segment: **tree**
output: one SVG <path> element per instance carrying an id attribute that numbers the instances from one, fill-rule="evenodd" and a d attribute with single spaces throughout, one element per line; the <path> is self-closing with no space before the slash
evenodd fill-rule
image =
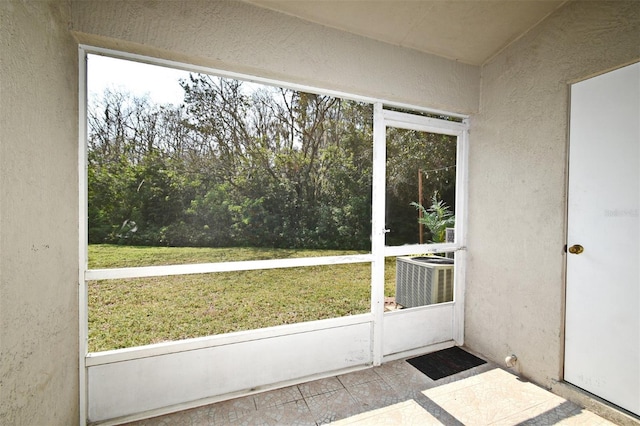
<path id="1" fill-rule="evenodd" d="M 296 247 L 313 248 L 365 248 L 369 247 L 372 152 L 372 105 L 280 88 L 246 86 L 241 81 L 196 74 L 180 82 L 185 92 L 183 105 L 154 105 L 146 98 L 137 98 L 125 93 L 107 91 L 89 106 L 89 242 L 116 242 L 130 244 Z"/>
<path id="2" fill-rule="evenodd" d="M 444 201 L 455 208 L 456 148 L 456 138 L 451 136 L 405 129 L 389 128 L 387 130 L 386 223 L 391 232 L 387 236 L 387 244 L 396 245 L 419 242 L 419 236 L 415 224 L 415 211 L 410 208 L 411 201 L 415 201 L 418 194 L 418 170 L 423 170 L 423 194 L 439 193 Z M 425 205 L 425 200 L 418 200 L 419 204 Z"/>

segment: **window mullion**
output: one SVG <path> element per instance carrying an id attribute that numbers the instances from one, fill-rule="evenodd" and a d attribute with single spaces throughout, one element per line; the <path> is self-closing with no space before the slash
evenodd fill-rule
<path id="1" fill-rule="evenodd" d="M 373 154 L 372 201 L 372 253 L 373 257 L 372 268 L 372 275 L 371 308 L 374 320 L 373 327 L 373 365 L 381 365 L 383 352 L 383 337 L 382 332 L 384 308 L 384 252 L 385 228 L 386 178 L 386 127 L 383 112 L 383 105 L 377 102 L 374 106 Z"/>

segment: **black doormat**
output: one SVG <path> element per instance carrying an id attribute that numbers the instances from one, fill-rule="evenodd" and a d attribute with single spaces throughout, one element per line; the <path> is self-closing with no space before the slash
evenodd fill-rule
<path id="1" fill-rule="evenodd" d="M 487 362 L 455 346 L 450 348 L 438 351 L 414 358 L 408 359 L 407 362 L 432 379 L 437 380 L 469 369 L 486 363 Z"/>

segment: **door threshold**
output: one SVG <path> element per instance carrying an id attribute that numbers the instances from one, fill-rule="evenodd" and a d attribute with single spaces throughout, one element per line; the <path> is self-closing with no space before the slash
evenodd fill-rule
<path id="1" fill-rule="evenodd" d="M 591 393 L 566 381 L 558 381 L 552 380 L 550 391 L 557 395 L 570 401 L 620 426 L 636 426 L 640 425 L 640 417 Z"/>

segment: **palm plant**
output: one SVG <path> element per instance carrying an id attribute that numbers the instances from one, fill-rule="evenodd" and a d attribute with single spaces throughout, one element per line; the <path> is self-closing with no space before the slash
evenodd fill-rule
<path id="1" fill-rule="evenodd" d="M 437 192 L 433 194 L 431 201 L 432 202 L 431 206 L 427 209 L 419 203 L 413 202 L 410 204 L 422 212 L 422 216 L 417 221 L 428 228 L 431 234 L 431 243 L 438 243 L 445 242 L 446 228 L 454 227 L 455 223 L 455 216 L 446 203 L 442 200 L 437 200 Z"/>

